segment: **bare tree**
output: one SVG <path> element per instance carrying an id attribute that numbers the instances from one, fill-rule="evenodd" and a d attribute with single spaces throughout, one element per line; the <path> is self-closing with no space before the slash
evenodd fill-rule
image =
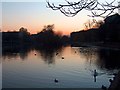
<path id="1" fill-rule="evenodd" d="M 113 12 L 114 14 L 115 9 L 116 9 L 120 8 L 120 5 L 115 5 L 115 1 L 117 0 L 114 0 L 111 2 L 100 3 L 98 0 L 81 0 L 77 2 L 72 2 L 65 0 L 66 2 L 66 4 L 62 4 L 56 5 L 53 3 L 49 3 L 51 2 L 47 1 L 48 8 L 50 8 L 54 10 L 60 10 L 61 12 L 62 13 L 67 16 L 69 17 L 73 17 L 74 16 L 84 9 L 89 11 L 93 14 L 88 16 L 96 17 L 106 17 L 112 14 Z"/>
<path id="2" fill-rule="evenodd" d="M 93 28 L 99 28 L 102 24 L 103 26 L 104 21 L 102 20 L 98 20 L 98 21 L 95 19 L 91 19 L 93 20 L 88 20 L 85 24 L 84 22 L 85 30 L 87 30 Z"/>

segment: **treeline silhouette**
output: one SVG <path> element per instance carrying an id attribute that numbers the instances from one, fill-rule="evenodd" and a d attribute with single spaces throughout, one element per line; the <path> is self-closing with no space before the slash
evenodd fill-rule
<path id="1" fill-rule="evenodd" d="M 83 30 L 78 32 L 72 32 L 70 35 L 70 37 L 65 35 L 61 35 L 61 34 L 55 32 L 54 29 L 54 25 L 55 24 L 51 25 L 44 26 L 42 30 L 36 34 L 30 34 L 27 29 L 26 29 L 22 27 L 18 30 L 20 31 L 4 32 L 2 32 L 2 44 L 3 50 L 8 50 L 9 52 L 9 49 L 14 50 L 13 48 L 25 48 L 38 47 L 49 48 L 53 48 L 65 45 L 71 44 L 73 46 L 89 46 L 94 45 L 110 47 L 116 47 L 120 48 L 120 16 L 119 14 L 115 14 L 113 15 L 108 17 L 104 19 L 104 23 L 100 24 L 100 27 L 98 28 L 92 28 L 87 30 Z"/>
<path id="2" fill-rule="evenodd" d="M 119 14 L 116 14 L 112 15 L 104 19 L 104 23 L 101 24 L 99 28 L 92 28 L 87 30 L 83 30 L 78 32 L 72 32 L 70 36 L 71 40 L 71 42 L 72 46 L 91 45 L 98 45 L 114 47 L 119 47 L 120 49 L 119 45 L 120 47 L 120 16 Z"/>
<path id="3" fill-rule="evenodd" d="M 62 36 L 61 34 L 55 32 L 54 29 L 54 23 L 53 25 L 49 25 L 45 26 L 44 27 L 42 31 L 37 33 L 36 35 L 32 35 L 32 42 L 33 40 L 35 44 L 38 44 L 45 47 L 49 47 L 50 45 L 50 47 L 55 46 L 53 47 L 64 45 L 69 44 L 69 37 L 65 35 Z"/>
<path id="4" fill-rule="evenodd" d="M 2 45 L 3 51 L 7 51 L 5 50 L 10 51 L 19 50 L 21 48 L 32 48 L 36 47 L 49 48 L 54 48 L 69 44 L 70 40 L 69 41 L 69 36 L 63 35 L 61 35 L 55 32 L 54 29 L 54 25 L 46 25 L 48 26 L 43 26 L 45 27 L 41 30 L 43 31 L 41 31 L 36 34 L 30 34 L 27 30 L 27 29 L 22 27 L 18 30 L 20 31 L 14 31 L 8 32 L 10 31 L 6 32 L 2 32 Z"/>

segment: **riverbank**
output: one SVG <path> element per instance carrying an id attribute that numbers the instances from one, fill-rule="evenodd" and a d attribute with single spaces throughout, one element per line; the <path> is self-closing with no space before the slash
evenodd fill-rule
<path id="1" fill-rule="evenodd" d="M 91 43 L 85 42 L 75 42 L 70 45 L 73 47 L 92 47 L 101 48 L 105 49 L 103 48 L 108 49 L 120 50 L 120 43 L 110 42 L 105 42 L 107 43 L 101 42 L 89 42 Z"/>

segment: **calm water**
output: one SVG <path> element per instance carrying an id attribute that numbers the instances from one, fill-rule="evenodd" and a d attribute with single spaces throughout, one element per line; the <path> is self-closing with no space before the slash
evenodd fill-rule
<path id="1" fill-rule="evenodd" d="M 19 49 L 15 51 L 10 52 L 8 51 L 3 53 L 2 60 L 3 60 L 2 64 L 3 74 L 3 88 L 101 88 L 102 85 L 109 86 L 109 79 L 110 79 L 114 77 L 112 74 L 118 71 L 120 67 L 120 61 L 118 62 L 119 57 L 120 59 L 120 53 L 118 50 L 112 51 L 114 50 L 104 49 L 81 47 L 74 47 L 66 46 L 68 47 L 63 47 L 55 49 L 51 48 L 45 49 L 41 48 L 31 49 Z M 97 72 L 97 76 L 94 76 L 94 70 L 98 71 Z M 55 78 L 60 82 L 56 83 L 54 82 Z"/>

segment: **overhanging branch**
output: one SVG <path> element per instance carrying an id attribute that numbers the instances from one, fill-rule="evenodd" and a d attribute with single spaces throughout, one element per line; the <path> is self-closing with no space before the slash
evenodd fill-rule
<path id="1" fill-rule="evenodd" d="M 99 0 L 81 0 L 77 2 L 72 2 L 65 0 L 67 4 L 60 4 L 56 6 L 54 3 L 49 4 L 51 3 L 48 1 L 47 0 L 47 4 L 48 8 L 51 8 L 53 10 L 60 10 L 60 12 L 69 17 L 73 17 L 74 16 L 84 9 L 89 11 L 91 12 L 93 17 L 102 17 L 106 16 L 104 17 L 111 15 L 114 11 L 116 9 L 120 8 L 120 5 L 114 5 L 114 4 L 116 0 L 112 0 L 114 1 L 107 3 L 109 2 L 101 3 L 97 1 Z"/>

